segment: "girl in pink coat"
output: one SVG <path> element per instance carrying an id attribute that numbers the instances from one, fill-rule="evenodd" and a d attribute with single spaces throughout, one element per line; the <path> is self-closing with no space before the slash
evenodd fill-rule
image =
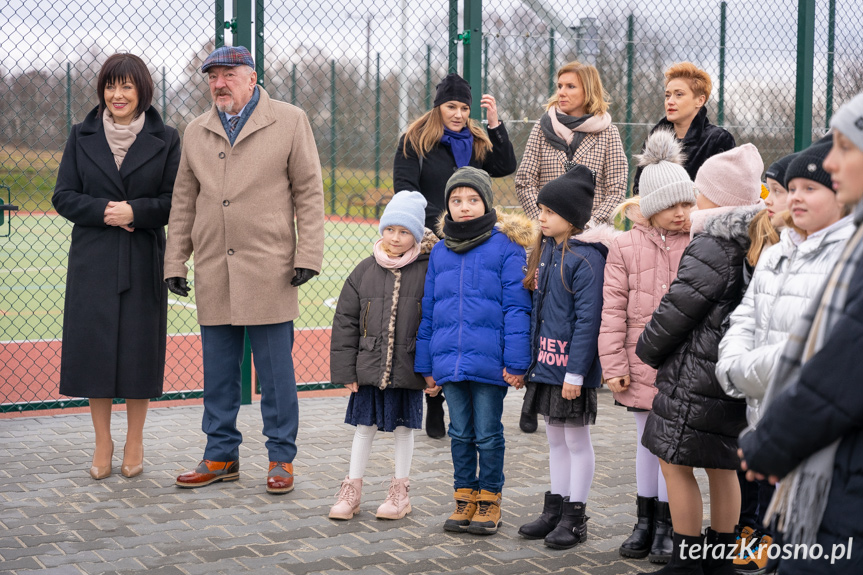
<path id="1" fill-rule="evenodd" d="M 637 483 L 637 522 L 630 537 L 618 549 L 622 556 L 632 558 L 648 558 L 655 563 L 667 563 L 672 553 L 672 531 L 666 486 L 657 457 L 641 445 L 644 428 L 656 391 L 655 383 L 656 371 L 640 361 L 634 353 L 638 338 L 677 274 L 678 264 L 689 241 L 689 213 L 696 200 L 693 184 L 683 166 L 684 158 L 681 145 L 671 131 L 657 130 L 648 139 L 638 163 L 641 168 L 640 194 L 624 203 L 617 209 L 633 222 L 633 229 L 614 238 L 609 251 L 605 273 L 602 319 L 599 338 L 599 351 L 604 380 L 614 393 L 615 403 L 634 413 L 637 429 L 636 475 Z"/>

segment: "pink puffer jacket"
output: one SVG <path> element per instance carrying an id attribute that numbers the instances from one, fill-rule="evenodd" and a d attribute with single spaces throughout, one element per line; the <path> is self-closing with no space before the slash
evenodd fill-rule
<path id="1" fill-rule="evenodd" d="M 638 338 L 676 276 L 681 257 L 690 240 L 689 232 L 667 232 L 659 228 L 651 228 L 636 206 L 627 210 L 627 214 L 634 223 L 633 229 L 616 237 L 611 244 L 605 270 L 602 319 L 598 344 L 604 380 L 630 375 L 631 383 L 626 391 L 614 394 L 614 398 L 624 406 L 650 410 L 657 390 L 655 384 L 656 371 L 640 361 L 634 353 Z"/>

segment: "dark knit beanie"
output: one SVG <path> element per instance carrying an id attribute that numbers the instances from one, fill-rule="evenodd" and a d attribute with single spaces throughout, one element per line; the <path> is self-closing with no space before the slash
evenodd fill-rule
<path id="1" fill-rule="evenodd" d="M 469 166 L 465 166 L 455 171 L 446 183 L 445 194 L 445 202 L 447 207 L 451 193 L 455 188 L 462 187 L 468 187 L 477 191 L 484 202 L 486 213 L 489 212 L 493 203 L 493 196 L 491 180 L 490 176 L 483 170 Z"/>
<path id="2" fill-rule="evenodd" d="M 798 153 L 793 153 L 783 157 L 771 164 L 765 172 L 765 176 L 778 182 L 784 186 L 785 184 L 785 175 L 788 167 L 793 160 L 797 158 Z"/>
<path id="3" fill-rule="evenodd" d="M 433 104 L 434 108 L 450 101 L 455 101 L 463 103 L 470 107 L 472 106 L 472 97 L 470 84 L 460 76 L 454 73 L 450 73 L 437 85 L 435 98 Z"/>
<path id="4" fill-rule="evenodd" d="M 564 174 L 544 185 L 537 196 L 537 205 L 542 204 L 562 217 L 577 228 L 583 230 L 591 216 L 595 191 L 595 173 L 585 165 L 577 164 Z"/>
<path id="5" fill-rule="evenodd" d="M 830 143 L 823 143 L 814 145 L 798 153 L 786 169 L 784 184 L 787 190 L 790 181 L 795 178 L 805 178 L 819 183 L 832 190 L 832 179 L 829 173 L 824 170 L 823 163 L 830 151 L 832 146 Z"/>

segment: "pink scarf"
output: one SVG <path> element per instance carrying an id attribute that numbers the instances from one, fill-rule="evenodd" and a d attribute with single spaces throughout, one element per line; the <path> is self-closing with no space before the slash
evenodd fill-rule
<path id="1" fill-rule="evenodd" d="M 396 269 L 404 267 L 415 261 L 420 254 L 421 250 L 420 245 L 416 243 L 406 252 L 400 256 L 393 257 L 386 253 L 382 245 L 383 239 L 378 239 L 374 245 L 373 252 L 377 263 L 382 267 L 386 269 Z"/>
<path id="2" fill-rule="evenodd" d="M 575 130 L 571 130 L 562 124 L 557 118 L 557 114 L 559 110 L 556 106 L 549 109 L 547 113 L 551 121 L 552 126 L 556 134 L 561 138 L 569 145 L 571 144 L 574 131 L 586 133 L 595 133 L 607 129 L 611 124 L 611 116 L 607 112 L 600 116 L 594 115 L 575 128 Z"/>

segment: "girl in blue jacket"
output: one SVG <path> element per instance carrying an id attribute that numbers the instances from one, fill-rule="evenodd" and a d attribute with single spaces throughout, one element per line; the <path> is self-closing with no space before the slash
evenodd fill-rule
<path id="1" fill-rule="evenodd" d="M 501 420 L 504 399 L 510 384 L 518 388 L 530 363 L 530 295 L 522 284 L 526 252 L 535 234 L 532 223 L 524 216 L 499 214 L 492 207 L 491 179 L 486 172 L 472 167 L 462 167 L 448 180 L 445 190 L 447 212 L 443 218 L 443 239 L 431 251 L 422 303 L 422 317 L 416 343 L 415 371 L 425 377 L 430 395 L 436 395 L 443 385 L 450 416 L 449 432 L 453 463 L 456 510 L 444 524 L 445 531 L 493 534 L 499 528 L 501 493 L 504 482 L 504 430 Z"/>
<path id="2" fill-rule="evenodd" d="M 568 549 L 586 540 L 586 502 L 593 476 L 595 463 L 589 428 L 595 421 L 597 410 L 597 389 L 602 381 L 598 344 L 601 317 L 606 246 L 596 242 L 603 236 L 610 237 L 610 226 L 601 226 L 583 235 L 582 231 L 590 217 L 594 191 L 594 174 L 587 166 L 577 165 L 563 175 L 545 185 L 537 197 L 542 235 L 532 253 L 524 285 L 533 291 L 531 337 L 533 361 L 527 373 L 528 388 L 525 396 L 524 407 L 544 416 L 549 447 L 550 492 L 546 492 L 543 513 L 537 520 L 521 526 L 518 533 L 529 539 L 544 539 L 546 546 L 556 549 Z"/>

